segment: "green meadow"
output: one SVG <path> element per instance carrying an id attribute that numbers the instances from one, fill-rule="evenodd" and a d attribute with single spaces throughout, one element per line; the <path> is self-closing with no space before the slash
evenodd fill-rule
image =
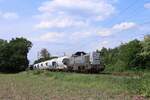
<path id="1" fill-rule="evenodd" d="M 0 74 L 0 100 L 136 100 L 138 97 L 138 100 L 149 100 L 150 92 L 150 75 L 148 72 L 142 73 L 144 72 L 139 72 L 135 73 L 135 72 L 118 73 L 114 73 L 92 74 L 71 73 L 57 72 L 41 71 L 35 70 L 37 71 L 29 71 L 23 72 L 16 74 Z"/>

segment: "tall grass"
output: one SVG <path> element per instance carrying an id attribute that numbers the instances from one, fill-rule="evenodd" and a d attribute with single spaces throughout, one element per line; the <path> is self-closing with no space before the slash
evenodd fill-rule
<path id="1" fill-rule="evenodd" d="M 122 92 L 126 92 L 143 96 L 148 97 L 150 96 L 150 75 L 147 71 L 147 73 L 143 73 L 142 71 L 138 71 L 134 72 L 135 71 L 130 71 L 122 73 L 113 73 L 109 75 L 100 74 L 94 75 L 70 73 L 59 72 L 55 73 L 57 72 L 39 71 L 33 71 L 33 74 L 37 75 L 38 74 L 43 74 L 48 77 L 51 77 L 58 81 L 65 82 L 63 83 L 69 85 L 69 84 L 80 87 L 81 88 L 92 88 L 99 89 L 107 91 L 110 91 L 110 87 L 112 90 L 111 89 L 111 93 L 112 91 L 117 93 Z M 112 83 L 114 84 L 111 84 Z"/>
<path id="2" fill-rule="evenodd" d="M 134 94 L 138 94 L 146 97 L 150 97 L 150 75 L 148 74 L 143 75 L 145 76 L 135 78 L 131 78 L 126 81 L 126 84 L 128 84 L 127 87 L 128 91 L 129 91 Z"/>
<path id="3" fill-rule="evenodd" d="M 120 73 L 114 73 L 106 74 L 108 73 L 98 74 L 91 74 L 71 73 L 57 72 L 53 72 L 39 70 L 35 70 L 31 71 L 28 71 L 16 74 L 0 74 L 0 90 L 5 90 L 4 91 L 0 91 L 0 98 L 2 94 L 8 95 L 9 94 L 11 95 L 12 90 L 14 94 L 12 94 L 14 97 L 20 95 L 26 98 L 27 97 L 31 99 L 32 100 L 41 100 L 45 99 L 49 100 L 49 98 L 53 99 L 54 96 L 56 100 L 68 100 L 72 99 L 77 100 L 107 100 L 132 100 L 132 96 L 137 95 L 148 97 L 150 89 L 149 90 L 150 80 L 149 74 L 148 72 L 142 73 L 143 72 L 137 73 L 139 72 L 133 73 L 134 72 Z"/>

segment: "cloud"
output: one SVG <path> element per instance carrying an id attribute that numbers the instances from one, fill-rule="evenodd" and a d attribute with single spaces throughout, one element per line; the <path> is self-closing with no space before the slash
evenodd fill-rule
<path id="1" fill-rule="evenodd" d="M 0 18 L 6 19 L 10 19 L 8 20 L 13 19 L 18 19 L 19 17 L 19 15 L 17 13 L 13 12 L 0 12 Z"/>
<path id="2" fill-rule="evenodd" d="M 78 27 L 87 26 L 85 25 L 87 24 L 82 21 L 76 21 L 71 18 L 67 17 L 62 17 L 62 15 L 60 19 L 60 17 L 53 19 L 45 21 L 42 21 L 34 27 L 38 28 L 36 29 L 44 29 L 55 28 L 59 28 L 74 27 Z"/>
<path id="3" fill-rule="evenodd" d="M 81 40 L 87 38 L 92 35 L 91 33 L 93 32 L 85 32 L 87 31 L 80 32 L 77 31 L 72 33 L 70 32 L 50 32 L 42 34 L 39 36 L 31 39 L 31 40 L 39 42 L 50 42 L 54 43 L 63 42 L 61 43 L 68 41 L 70 41 L 70 43 L 76 43 L 76 42 Z"/>
<path id="4" fill-rule="evenodd" d="M 144 3 L 144 7 L 148 9 L 150 9 L 150 3 L 146 3 L 145 5 Z"/>
<path id="5" fill-rule="evenodd" d="M 54 42 L 58 41 L 63 37 L 63 33 L 53 32 L 47 32 L 49 33 L 45 33 L 35 38 L 32 38 L 33 41 L 46 42 Z"/>
<path id="6" fill-rule="evenodd" d="M 110 17 L 115 13 L 115 7 L 111 4 L 113 3 L 108 2 L 108 0 L 49 0 L 49 1 L 42 3 L 42 4 L 38 9 L 40 12 L 42 14 L 38 15 L 38 17 L 40 20 L 40 21 L 36 26 L 36 28 L 44 29 L 47 28 L 60 28 L 77 27 L 84 27 L 88 25 L 86 24 L 90 24 L 94 22 L 95 21 L 101 21 L 106 19 Z"/>
<path id="7" fill-rule="evenodd" d="M 108 36 L 109 36 L 116 33 L 123 31 L 129 30 L 134 28 L 138 25 L 136 23 L 132 22 L 123 22 L 119 24 L 117 24 L 115 25 L 110 28 L 107 28 L 99 30 L 98 33 L 100 36 L 105 36 L 103 37 Z"/>
<path id="8" fill-rule="evenodd" d="M 93 35 L 91 31 L 89 29 L 88 33 L 87 31 L 79 31 L 71 33 L 70 34 L 69 39 L 72 41 L 77 41 L 82 40 L 91 36 L 92 35 Z"/>
<path id="9" fill-rule="evenodd" d="M 117 24 L 113 26 L 113 29 L 116 30 L 121 30 L 121 31 L 130 29 L 136 27 L 136 24 L 132 22 L 122 22 L 124 23 Z"/>
<path id="10" fill-rule="evenodd" d="M 116 10 L 113 4 L 117 1 L 115 0 L 111 1 L 111 2 L 108 0 L 50 0 L 46 2 L 43 2 L 40 7 L 38 7 L 39 14 L 34 16 L 37 20 L 37 24 L 33 27 L 37 30 L 49 30 L 56 31 L 57 34 L 58 29 L 62 35 L 67 38 L 64 39 L 70 41 L 80 41 L 83 39 L 91 38 L 95 36 L 96 35 L 97 36 L 96 30 L 99 27 L 94 25 L 97 24 L 97 23 L 108 19 L 108 18 L 112 17 L 113 14 L 115 14 Z M 58 41 L 65 41 L 62 39 Z M 39 40 L 43 40 L 45 39 L 41 39 Z"/>
<path id="11" fill-rule="evenodd" d="M 112 34 L 111 29 L 100 29 L 102 30 L 98 31 L 98 34 L 101 36 L 105 37 L 106 36 L 110 36 Z"/>
<path id="12" fill-rule="evenodd" d="M 85 49 L 88 51 L 92 51 L 99 50 L 104 47 L 109 47 L 111 44 L 111 42 L 107 40 L 103 40 L 103 41 L 98 40 L 97 42 L 91 42 L 89 43 L 87 48 Z"/>
<path id="13" fill-rule="evenodd" d="M 101 45 L 104 46 L 108 45 L 109 43 L 109 41 L 106 41 L 106 40 L 102 42 Z"/>

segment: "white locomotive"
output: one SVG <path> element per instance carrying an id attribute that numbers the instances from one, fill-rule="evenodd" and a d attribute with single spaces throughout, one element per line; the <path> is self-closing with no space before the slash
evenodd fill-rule
<path id="1" fill-rule="evenodd" d="M 70 71 L 85 72 L 99 72 L 104 70 L 105 68 L 105 66 L 101 63 L 100 54 L 99 52 L 93 52 L 88 54 L 83 52 L 78 52 L 74 54 L 70 57 L 66 56 L 57 58 L 50 60 L 45 61 L 34 65 L 34 69 L 39 69 L 43 70 L 41 69 L 56 70 L 61 70 Z"/>

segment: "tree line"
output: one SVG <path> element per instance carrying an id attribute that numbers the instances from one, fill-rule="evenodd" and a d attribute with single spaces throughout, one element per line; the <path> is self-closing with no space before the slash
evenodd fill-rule
<path id="1" fill-rule="evenodd" d="M 6 72 L 10 73 L 9 72 L 13 73 L 16 72 L 23 71 L 27 68 L 29 64 L 29 59 L 28 61 L 27 55 L 29 51 L 32 46 L 32 43 L 26 39 L 24 38 L 14 38 L 9 41 L 5 41 L 7 40 L 0 39 L 0 72 Z"/>
<path id="2" fill-rule="evenodd" d="M 105 48 L 105 47 L 100 50 L 101 56 L 101 62 L 105 64 L 106 68 L 106 70 L 111 71 L 121 71 L 133 69 L 150 69 L 150 35 L 148 35 L 141 41 L 136 39 L 131 41 L 127 43 L 123 43 L 119 46 L 114 48 Z M 9 41 L 1 39 L 0 40 L 0 72 L 15 72 L 24 71 L 27 67 L 28 69 L 29 61 L 27 55 L 32 46 L 32 42 L 24 38 L 14 38 Z M 33 63 L 35 64 L 43 61 L 52 59 L 58 57 L 51 56 L 47 49 L 42 49 L 40 53 L 40 57 Z"/>
<path id="3" fill-rule="evenodd" d="M 127 43 L 123 43 L 119 46 L 115 48 L 111 49 L 112 48 L 102 48 L 100 52 L 101 52 L 101 59 L 104 64 L 105 64 L 106 68 L 106 70 L 111 71 L 120 71 L 136 69 L 150 69 L 150 35 L 148 35 L 143 38 L 145 39 L 141 41 L 136 39 L 131 41 Z"/>

